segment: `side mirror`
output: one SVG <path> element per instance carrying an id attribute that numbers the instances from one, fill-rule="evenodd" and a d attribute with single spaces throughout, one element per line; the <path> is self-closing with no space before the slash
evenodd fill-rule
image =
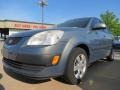
<path id="1" fill-rule="evenodd" d="M 107 28 L 105 24 L 103 23 L 98 23 L 100 24 L 96 24 L 92 29 L 93 30 L 97 30 L 106 29 Z"/>

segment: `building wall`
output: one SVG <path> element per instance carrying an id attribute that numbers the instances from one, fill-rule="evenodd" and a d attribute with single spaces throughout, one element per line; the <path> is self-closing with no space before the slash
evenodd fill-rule
<path id="1" fill-rule="evenodd" d="M 4 23 L 2 22 L 0 22 L 0 28 L 4 28 Z"/>

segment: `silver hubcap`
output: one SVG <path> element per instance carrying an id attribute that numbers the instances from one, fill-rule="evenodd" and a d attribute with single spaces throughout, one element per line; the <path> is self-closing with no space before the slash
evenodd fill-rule
<path id="1" fill-rule="evenodd" d="M 81 79 L 84 75 L 87 67 L 86 56 L 83 54 L 79 54 L 76 58 L 74 62 L 74 75 L 77 79 Z"/>

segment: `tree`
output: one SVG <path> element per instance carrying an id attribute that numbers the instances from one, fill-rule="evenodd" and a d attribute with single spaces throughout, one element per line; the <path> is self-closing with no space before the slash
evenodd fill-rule
<path id="1" fill-rule="evenodd" d="M 100 16 L 102 20 L 107 26 L 109 28 L 113 35 L 118 36 L 120 36 L 120 25 L 119 18 L 117 18 L 117 17 L 113 12 L 107 11 L 103 13 L 100 15 Z"/>

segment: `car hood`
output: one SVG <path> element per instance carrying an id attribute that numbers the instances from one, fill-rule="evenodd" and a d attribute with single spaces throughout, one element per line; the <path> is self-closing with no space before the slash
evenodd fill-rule
<path id="1" fill-rule="evenodd" d="M 48 31 L 53 30 L 61 30 L 65 32 L 71 31 L 82 30 L 85 28 L 70 27 L 56 27 L 54 28 L 41 30 L 33 30 L 25 31 L 11 35 L 10 37 L 28 37 L 40 32 Z"/>

